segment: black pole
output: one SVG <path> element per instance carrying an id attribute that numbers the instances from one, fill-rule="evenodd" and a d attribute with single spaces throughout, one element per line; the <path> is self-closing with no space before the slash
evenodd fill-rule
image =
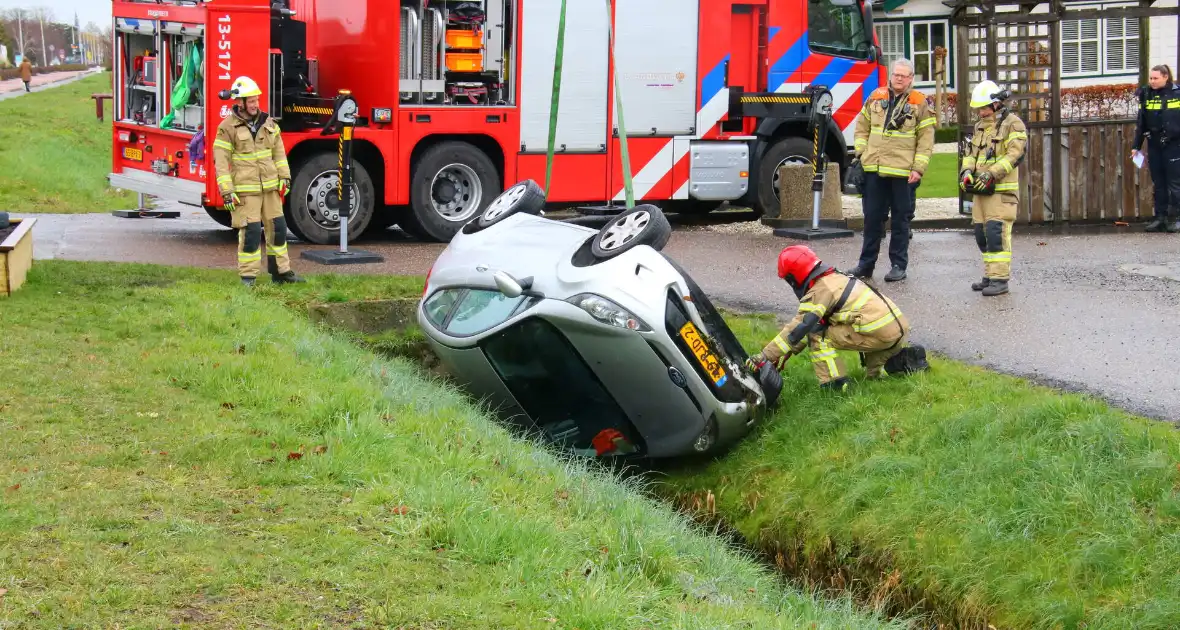
<path id="1" fill-rule="evenodd" d="M 826 152 L 827 137 L 833 112 L 833 97 L 825 85 L 810 85 L 804 90 L 811 98 L 811 112 L 809 129 L 813 139 L 813 161 L 814 168 L 812 185 L 813 195 L 813 214 L 810 228 L 781 228 L 773 230 L 776 236 L 808 240 L 815 240 L 848 237 L 853 236 L 854 232 L 845 228 L 820 226 L 820 211 L 827 165 Z"/>

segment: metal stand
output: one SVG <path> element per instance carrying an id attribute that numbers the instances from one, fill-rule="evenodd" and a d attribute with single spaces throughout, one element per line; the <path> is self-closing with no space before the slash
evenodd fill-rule
<path id="1" fill-rule="evenodd" d="M 178 211 L 160 211 L 150 210 L 145 207 L 144 193 L 137 193 L 137 210 L 122 210 L 112 211 L 112 215 L 119 218 L 179 218 L 181 213 Z"/>
<path id="2" fill-rule="evenodd" d="M 774 230 L 775 236 L 805 240 L 821 240 L 854 236 L 854 231 L 845 228 L 820 226 L 820 211 L 827 161 L 825 151 L 827 132 L 833 112 L 833 98 L 826 86 L 811 85 L 806 88 L 811 97 L 811 130 L 815 137 L 813 161 L 814 166 L 813 185 L 813 214 L 811 227 L 779 228 Z"/>
<path id="3" fill-rule="evenodd" d="M 339 197 L 341 201 L 340 218 L 340 250 L 335 252 L 328 250 L 304 250 L 301 254 L 302 258 L 326 265 L 363 264 L 384 262 L 384 258 L 377 254 L 358 250 L 348 251 L 348 219 L 351 212 L 353 176 L 352 155 L 353 134 L 358 106 L 348 90 L 341 90 L 336 100 L 333 120 L 324 129 L 320 135 L 332 133 L 336 127 L 340 126 L 339 149 L 339 176 L 340 182 Z"/>

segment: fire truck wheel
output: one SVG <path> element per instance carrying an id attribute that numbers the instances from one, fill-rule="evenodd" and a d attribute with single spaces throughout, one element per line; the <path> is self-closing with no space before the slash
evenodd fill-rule
<path id="1" fill-rule="evenodd" d="M 591 252 L 596 258 L 603 260 L 615 257 L 639 245 L 647 245 L 659 251 L 665 246 L 672 234 L 672 228 L 666 217 L 658 207 L 648 204 L 641 204 L 620 214 L 603 226 L 591 242 Z"/>
<path id="2" fill-rule="evenodd" d="M 318 244 L 331 244 L 339 242 L 340 209 L 341 205 L 339 198 L 338 153 L 318 153 L 297 166 L 291 188 L 289 221 L 292 231 L 302 235 L 307 242 Z M 361 161 L 354 161 L 351 213 L 348 219 L 348 237 L 350 241 L 358 239 L 368 227 L 374 213 L 375 191 L 371 177 Z"/>
<path id="3" fill-rule="evenodd" d="M 445 141 L 427 149 L 420 158 L 413 172 L 411 183 L 411 211 L 407 219 L 415 224 L 412 229 L 419 229 L 434 241 L 449 242 L 455 234 L 501 192 L 499 176 L 496 166 L 484 152 L 469 143 L 457 141 Z"/>
<path id="4" fill-rule="evenodd" d="M 521 213 L 535 215 L 541 214 L 546 200 L 545 193 L 533 179 L 526 179 L 509 188 L 493 200 L 477 218 L 467 223 L 463 229 L 464 233 L 473 233 L 491 227 L 513 215 Z"/>
<path id="5" fill-rule="evenodd" d="M 779 198 L 779 169 L 782 165 L 790 163 L 810 165 L 813 143 L 803 138 L 795 137 L 787 137 L 779 140 L 768 149 L 761 159 L 759 166 L 757 193 L 755 210 L 762 216 L 773 216 L 779 214 L 781 206 Z"/>
<path id="6" fill-rule="evenodd" d="M 203 206 L 208 215 L 217 223 L 224 227 L 231 228 L 232 226 L 232 216 L 230 212 L 224 209 L 210 206 Z"/>

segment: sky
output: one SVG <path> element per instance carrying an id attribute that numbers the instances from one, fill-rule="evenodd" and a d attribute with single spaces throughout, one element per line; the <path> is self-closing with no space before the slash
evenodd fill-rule
<path id="1" fill-rule="evenodd" d="M 57 21 L 72 24 L 75 11 L 82 28 L 86 26 L 88 22 L 93 22 L 100 26 L 107 26 L 111 18 L 112 5 L 110 0 L 0 0 L 0 9 L 10 9 L 21 8 L 30 9 L 41 6 L 51 9 L 54 13 Z"/>

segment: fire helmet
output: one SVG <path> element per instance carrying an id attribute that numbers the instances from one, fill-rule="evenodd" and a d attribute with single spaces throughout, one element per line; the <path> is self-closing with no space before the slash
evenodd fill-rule
<path id="1" fill-rule="evenodd" d="M 252 96 L 261 96 L 261 91 L 255 81 L 250 78 L 245 76 L 241 76 L 235 80 L 231 87 L 230 93 L 232 98 L 246 98 Z"/>
<path id="2" fill-rule="evenodd" d="M 781 251 L 778 258 L 778 276 L 792 286 L 797 292 L 807 288 L 803 286 L 814 269 L 821 265 L 821 260 L 811 249 L 803 245 L 791 245 Z"/>
<path id="3" fill-rule="evenodd" d="M 1001 101 L 1001 89 L 996 83 L 990 80 L 984 80 L 975 86 L 971 94 L 970 106 L 973 108 L 980 108 L 988 106 Z"/>

